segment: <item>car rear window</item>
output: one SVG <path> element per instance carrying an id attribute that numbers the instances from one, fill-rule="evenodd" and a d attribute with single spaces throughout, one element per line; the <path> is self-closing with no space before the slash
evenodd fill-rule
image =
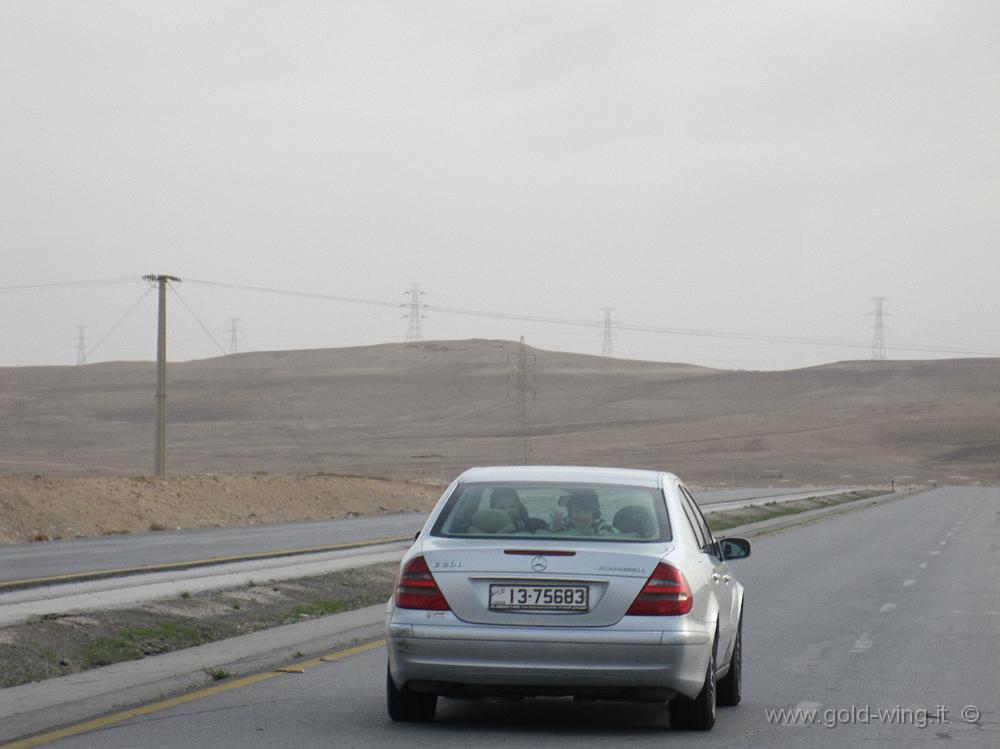
<path id="1" fill-rule="evenodd" d="M 575 538 L 600 541 L 631 542 L 670 541 L 671 533 L 661 489 L 625 485 L 505 482 L 501 483 L 472 483 L 459 485 L 448 499 L 431 532 L 434 536 L 453 537 L 523 537 L 560 539 Z"/>

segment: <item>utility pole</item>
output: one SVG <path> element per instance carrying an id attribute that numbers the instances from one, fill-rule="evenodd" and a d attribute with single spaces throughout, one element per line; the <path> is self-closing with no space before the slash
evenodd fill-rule
<path id="1" fill-rule="evenodd" d="M 422 341 L 423 337 L 420 320 L 425 317 L 422 313 L 423 309 L 427 306 L 419 301 L 419 297 L 426 294 L 422 290 L 421 292 L 419 283 L 412 283 L 410 290 L 402 293 L 410 295 L 410 301 L 399 306 L 409 308 L 409 311 L 402 316 L 409 319 L 408 329 L 406 333 L 405 342 L 411 342 Z"/>
<path id="2" fill-rule="evenodd" d="M 154 475 L 161 476 L 165 474 L 165 459 L 166 437 L 165 421 L 166 411 L 166 289 L 169 282 L 180 282 L 179 278 L 167 275 L 145 275 L 143 279 L 158 286 L 157 364 L 156 417 L 156 426 L 154 464 Z"/>
<path id="3" fill-rule="evenodd" d="M 241 320 L 238 318 L 229 318 L 230 326 L 230 355 L 238 353 L 238 324 Z"/>
<path id="4" fill-rule="evenodd" d="M 873 314 L 875 318 L 873 342 L 871 353 L 871 360 L 875 361 L 887 359 L 884 323 L 883 303 L 888 299 L 884 297 L 873 297 L 872 300 L 875 304 L 875 310 Z"/>
<path id="5" fill-rule="evenodd" d="M 610 358 L 614 358 L 613 348 L 612 315 L 614 308 L 608 307 L 601 307 L 604 314 L 604 323 L 602 349 L 602 357 Z"/>
<path id="6" fill-rule="evenodd" d="M 535 388 L 530 384 L 534 379 L 529 370 L 530 366 L 536 362 L 533 354 L 529 357 L 523 334 L 515 356 L 515 366 L 513 370 L 508 372 L 508 384 L 507 397 L 510 398 L 512 389 L 517 392 L 516 396 L 519 400 L 520 432 L 522 443 L 521 460 L 526 466 L 530 461 L 530 439 L 528 418 L 527 401 L 529 394 L 533 399 L 536 394 Z M 508 356 L 508 365 L 510 362 L 510 356 Z"/>
<path id="7" fill-rule="evenodd" d="M 78 334 L 77 357 L 77 365 L 83 365 L 86 361 L 86 346 L 85 342 L 86 338 L 86 326 L 77 326 Z"/>

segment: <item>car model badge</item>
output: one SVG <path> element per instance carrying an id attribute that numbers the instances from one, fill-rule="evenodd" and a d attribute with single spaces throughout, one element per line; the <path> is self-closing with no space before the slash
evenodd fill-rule
<path id="1" fill-rule="evenodd" d="M 542 572 L 546 570 L 547 566 L 547 561 L 545 557 L 541 556 L 536 556 L 532 558 L 530 565 L 533 571 L 538 572 Z"/>

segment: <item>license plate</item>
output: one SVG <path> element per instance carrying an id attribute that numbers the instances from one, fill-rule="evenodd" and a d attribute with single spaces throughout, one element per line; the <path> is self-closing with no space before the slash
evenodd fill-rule
<path id="1" fill-rule="evenodd" d="M 589 590 L 588 586 L 566 585 L 491 585 L 489 606 L 490 610 L 545 610 L 568 611 L 587 611 L 589 607 Z"/>

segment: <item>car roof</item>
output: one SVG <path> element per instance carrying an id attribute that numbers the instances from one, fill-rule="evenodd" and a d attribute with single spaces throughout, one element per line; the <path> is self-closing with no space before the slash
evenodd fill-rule
<path id="1" fill-rule="evenodd" d="M 557 466 L 495 466 L 491 467 L 477 467 L 466 470 L 458 479 L 459 483 L 478 482 L 516 482 L 520 481 L 533 482 L 584 483 L 629 485 L 655 488 L 660 486 L 661 480 L 665 483 L 676 478 L 673 474 L 659 471 L 603 467 Z"/>

